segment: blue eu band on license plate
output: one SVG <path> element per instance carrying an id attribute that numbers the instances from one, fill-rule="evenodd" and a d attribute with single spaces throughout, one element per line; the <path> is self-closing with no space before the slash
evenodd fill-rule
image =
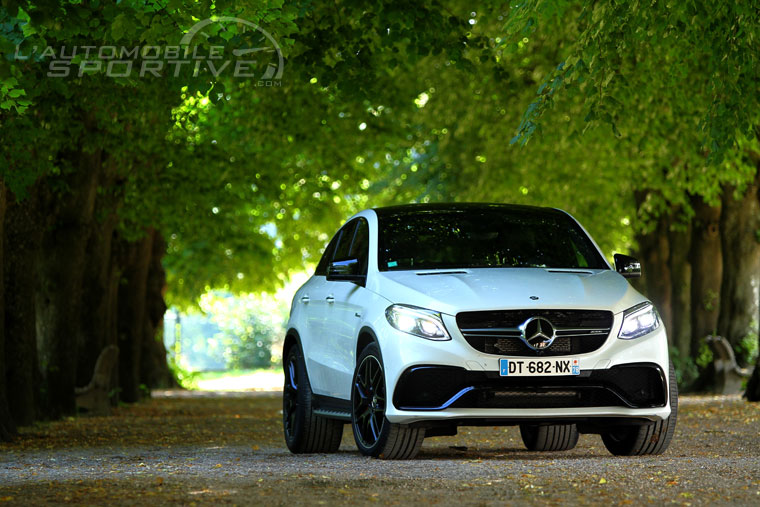
<path id="1" fill-rule="evenodd" d="M 575 358 L 536 358 L 524 359 L 500 358 L 500 376 L 559 376 L 580 375 L 580 370 L 579 360 Z"/>

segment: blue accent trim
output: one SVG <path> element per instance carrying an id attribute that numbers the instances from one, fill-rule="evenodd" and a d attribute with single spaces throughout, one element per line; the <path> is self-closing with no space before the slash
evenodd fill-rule
<path id="1" fill-rule="evenodd" d="M 410 373 L 416 371 L 420 370 L 433 369 L 438 369 L 442 367 L 440 366 L 434 366 L 430 365 L 432 366 L 414 366 L 408 369 Z"/>
<path id="2" fill-rule="evenodd" d="M 472 385 L 461 390 L 446 402 L 442 405 L 438 407 L 399 407 L 399 410 L 414 411 L 433 411 L 442 410 L 446 409 L 454 403 L 460 398 L 471 391 L 475 389 Z"/>

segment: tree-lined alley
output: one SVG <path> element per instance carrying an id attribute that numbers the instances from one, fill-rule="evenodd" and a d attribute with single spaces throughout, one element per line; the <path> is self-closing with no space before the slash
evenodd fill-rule
<path id="1" fill-rule="evenodd" d="M 469 6 L 447 1 L 354 3 L 185 1 L 61 2 L 7 0 L 0 6 L 0 238 L 0 437 L 10 438 L 16 426 L 75 412 L 75 387 L 87 384 L 100 351 L 110 343 L 119 346 L 118 398 L 136 402 L 146 389 L 172 383 L 159 332 L 166 302 L 188 306 L 209 288 L 254 292 L 275 287 L 314 260 L 339 223 L 357 209 L 390 203 L 438 200 L 520 202 L 565 208 L 585 223 L 606 253 L 634 251 L 645 269 L 643 291 L 658 305 L 669 332 L 682 381 L 710 386 L 705 334 L 725 335 L 745 365 L 757 355 L 758 283 L 760 276 L 760 148 L 758 144 L 760 15 L 756 5 L 704 1 L 680 5 L 580 1 L 503 3 L 486 0 Z M 200 21 L 216 17 L 191 44 L 203 55 L 272 45 L 252 23 L 271 36 L 285 60 L 282 77 L 269 86 L 207 66 L 175 72 L 109 75 L 106 64 L 79 71 L 85 56 L 73 56 L 68 77 L 50 77 L 50 61 L 74 47 L 175 47 Z M 760 399 L 757 369 L 747 394 Z M 144 65 L 149 56 L 139 52 L 134 65 Z"/>

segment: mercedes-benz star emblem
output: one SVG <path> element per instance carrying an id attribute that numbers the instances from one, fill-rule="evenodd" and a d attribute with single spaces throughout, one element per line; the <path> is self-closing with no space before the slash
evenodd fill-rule
<path id="1" fill-rule="evenodd" d="M 521 333 L 521 339 L 532 349 L 538 351 L 545 350 L 552 344 L 556 337 L 556 332 L 554 326 L 546 318 L 540 317 L 531 317 L 519 326 Z"/>

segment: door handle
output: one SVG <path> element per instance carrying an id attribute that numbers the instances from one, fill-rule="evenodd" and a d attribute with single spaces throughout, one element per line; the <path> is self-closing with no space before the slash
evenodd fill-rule
<path id="1" fill-rule="evenodd" d="M 303 303 L 307 303 L 311 300 L 310 299 L 308 295 L 305 295 L 301 297 L 300 301 Z"/>
<path id="2" fill-rule="evenodd" d="M 335 300 L 334 296 L 330 295 L 325 298 L 326 302 L 331 304 L 335 302 Z"/>

